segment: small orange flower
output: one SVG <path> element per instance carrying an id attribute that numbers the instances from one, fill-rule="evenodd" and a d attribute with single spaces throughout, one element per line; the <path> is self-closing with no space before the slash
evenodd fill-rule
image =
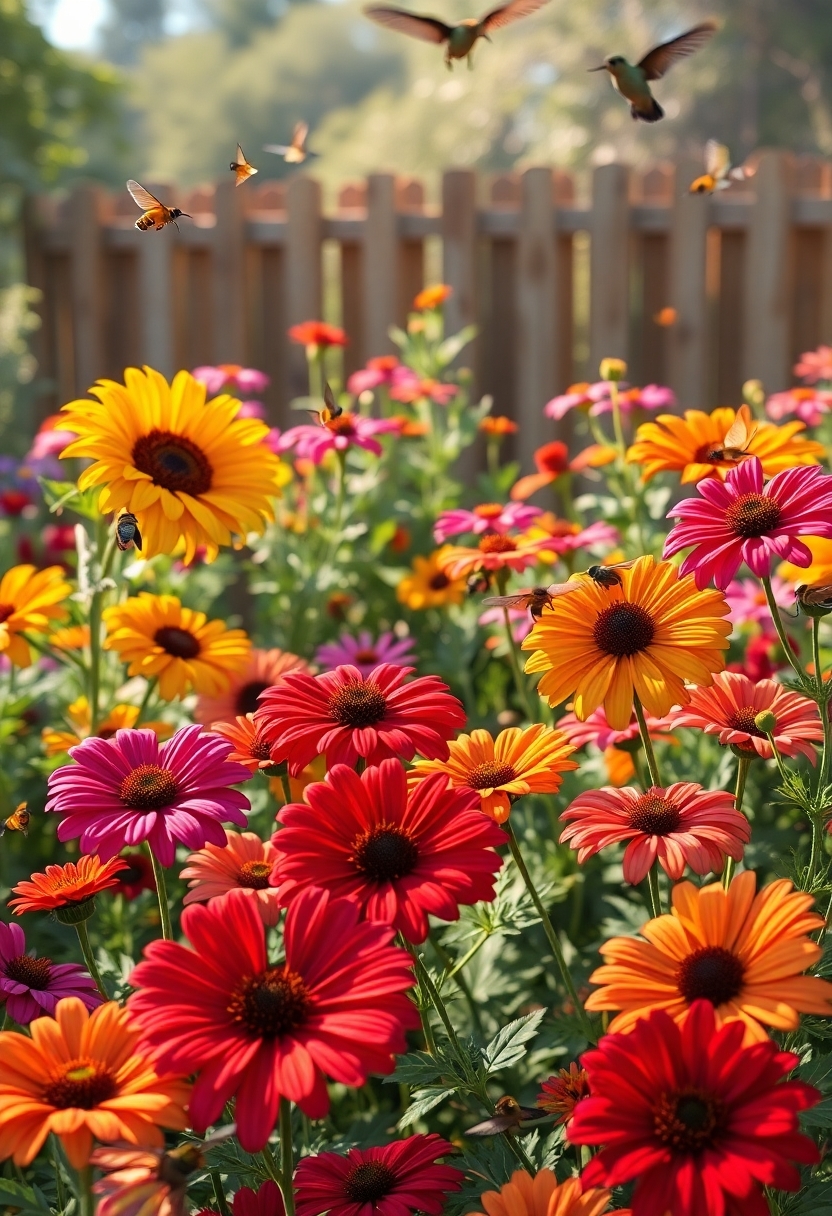
<path id="1" fill-rule="evenodd" d="M 63 865 L 48 865 L 44 873 L 33 873 L 28 880 L 21 881 L 11 890 L 19 898 L 9 901 L 9 906 L 14 909 L 16 916 L 31 911 L 53 911 L 66 908 L 75 908 L 92 900 L 101 891 L 118 885 L 118 874 L 129 866 L 123 859 L 116 857 L 102 863 L 97 855 L 81 856 L 77 863 L 69 862 Z"/>
<path id="2" fill-rule="evenodd" d="M 524 536 L 511 537 L 500 533 L 485 533 L 475 546 L 446 546 L 438 558 L 440 570 L 451 580 L 465 579 L 473 573 L 482 570 L 490 573 L 500 570 L 512 570 L 521 572 L 541 559 L 541 551 L 546 548 L 549 537 L 531 540 Z"/>
<path id="3" fill-rule="evenodd" d="M 475 1212 L 472 1216 L 555 1216 L 598 1216 L 607 1211 L 611 1195 L 610 1190 L 595 1187 L 584 1189 L 579 1177 L 572 1177 L 559 1184 L 550 1168 L 542 1168 L 534 1178 L 525 1170 L 514 1171 L 509 1182 L 496 1191 L 484 1191 L 479 1199 L 485 1212 Z"/>
<path id="4" fill-rule="evenodd" d="M 239 716 L 232 722 L 217 721 L 211 725 L 211 732 L 222 736 L 232 743 L 234 749 L 226 759 L 244 764 L 253 774 L 260 769 L 266 769 L 281 761 L 273 757 L 271 746 L 263 736 L 262 728 L 255 724 L 254 715 L 250 713 L 244 716 Z"/>
<path id="5" fill-rule="evenodd" d="M 290 326 L 288 336 L 292 342 L 310 348 L 326 348 L 330 346 L 346 346 L 348 342 L 347 335 L 343 329 L 322 321 L 312 320 Z"/>
<path id="6" fill-rule="evenodd" d="M 567 445 L 557 440 L 546 444 L 536 450 L 534 457 L 538 472 L 519 479 L 511 489 L 510 498 L 514 501 L 524 500 L 565 474 L 581 472 L 588 468 L 595 468 L 610 464 L 616 459 L 616 451 L 611 447 L 599 444 L 592 444 L 570 460 Z"/>
<path id="7" fill-rule="evenodd" d="M 489 415 L 482 419 L 479 424 L 479 430 L 488 436 L 493 437 L 501 437 L 515 433 L 519 430 L 518 424 L 506 416 L 493 416 Z"/>
<path id="8" fill-rule="evenodd" d="M 61 650 L 80 650 L 90 645 L 90 630 L 88 625 L 75 625 L 55 630 L 48 638 L 48 644 L 52 649 Z"/>
<path id="9" fill-rule="evenodd" d="M 183 900 L 184 906 L 196 902 L 207 902 L 239 889 L 253 900 L 264 924 L 271 926 L 277 924 L 279 918 L 278 889 L 269 885 L 269 877 L 278 855 L 275 846 L 269 841 L 264 842 L 253 832 L 239 833 L 226 829 L 227 844 L 223 848 L 210 843 L 188 856 L 186 865 L 179 877 L 188 881 L 189 889 Z"/>
<path id="10" fill-rule="evenodd" d="M 541 1083 L 541 1091 L 536 1100 L 537 1107 L 550 1113 L 558 1115 L 555 1126 L 568 1123 L 577 1104 L 590 1093 L 586 1070 L 573 1061 L 568 1069 L 560 1069 L 557 1073 Z"/>
<path id="11" fill-rule="evenodd" d="M 0 580 L 0 654 L 5 654 L 14 666 L 26 668 L 32 663 L 31 649 L 24 636 L 24 632 L 45 633 L 52 621 L 66 619 L 64 603 L 71 591 L 70 584 L 65 581 L 65 572 L 59 565 L 38 571 L 33 565 L 18 565 L 8 570 Z"/>
<path id="12" fill-rule="evenodd" d="M 454 292 L 451 286 L 444 284 L 437 284 L 426 287 L 415 296 L 413 303 L 414 310 L 422 311 L 439 308 Z"/>

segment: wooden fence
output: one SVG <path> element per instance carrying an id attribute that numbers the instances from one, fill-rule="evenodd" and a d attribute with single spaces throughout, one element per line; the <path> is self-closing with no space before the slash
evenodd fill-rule
<path id="1" fill-rule="evenodd" d="M 388 326 L 403 321 L 413 295 L 425 284 L 427 262 L 455 291 L 447 306 L 448 331 L 476 322 L 480 336 L 463 359 L 473 370 L 476 389 L 493 393 L 497 410 L 523 420 L 518 453 L 528 463 L 532 449 L 553 434 L 540 407 L 573 380 L 594 378 L 602 355 L 627 358 L 633 382 L 669 382 L 685 407 L 737 402 L 742 380 L 758 376 L 772 392 L 789 384 L 791 366 L 800 351 L 832 339 L 832 165 L 765 150 L 752 181 L 710 198 L 688 194 L 687 185 L 702 169 L 697 161 L 637 173 L 617 163 L 593 170 L 590 206 L 577 206 L 571 177 L 542 167 L 486 181 L 472 171 L 452 170 L 443 175 L 440 207 L 427 206 L 420 182 L 379 173 L 341 190 L 334 214 L 323 214 L 321 186 L 310 176 L 235 189 L 231 180 L 186 195 L 160 183 L 156 192 L 194 214 L 176 231 L 141 233 L 132 226 L 137 212 L 127 194 L 115 196 L 92 184 L 80 184 L 68 199 L 32 198 L 26 212 L 28 279 L 44 293 L 36 356 L 55 389 L 49 408 L 80 394 L 100 375 L 119 376 L 125 365 L 148 363 L 167 373 L 205 363 L 236 362 L 261 368 L 273 378 L 267 401 L 275 422 L 285 424 L 288 398 L 305 390 L 303 353 L 285 339 L 288 325 L 324 315 L 347 329 L 346 373 L 391 348 Z M 674 325 L 661 328 L 653 317 L 667 306 L 678 312 Z"/>

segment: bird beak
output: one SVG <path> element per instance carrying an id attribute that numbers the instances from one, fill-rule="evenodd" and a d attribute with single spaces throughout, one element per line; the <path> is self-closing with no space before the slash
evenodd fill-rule
<path id="1" fill-rule="evenodd" d="M 590 72 L 595 72 L 603 70 L 607 70 L 607 64 L 603 64 L 599 66 L 587 70 Z"/>
<path id="2" fill-rule="evenodd" d="M 194 218 L 188 213 L 182 213 L 182 216 L 186 216 L 188 218 Z"/>

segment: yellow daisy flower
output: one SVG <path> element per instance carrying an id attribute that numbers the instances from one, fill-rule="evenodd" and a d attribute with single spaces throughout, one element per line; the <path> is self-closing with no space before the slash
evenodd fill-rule
<path id="1" fill-rule="evenodd" d="M 783 578 L 798 585 L 812 586 L 832 582 L 832 540 L 824 537 L 800 537 L 812 553 L 812 564 L 807 567 L 800 567 L 788 562 L 781 564 L 776 572 Z"/>
<path id="2" fill-rule="evenodd" d="M 70 731 L 47 727 L 42 730 L 42 739 L 47 757 L 64 754 L 90 735 L 91 719 L 88 700 L 85 696 L 81 696 L 67 707 L 66 715 L 77 729 Z M 117 730 L 134 728 L 139 716 L 139 707 L 123 703 L 117 703 L 100 723 L 96 736 L 103 739 L 111 738 Z M 141 724 L 143 729 L 151 729 L 162 739 L 169 737 L 173 732 L 173 726 L 162 721 L 147 721 Z"/>
<path id="3" fill-rule="evenodd" d="M 125 385 L 102 379 L 89 390 L 98 400 L 76 400 L 63 407 L 61 425 L 79 436 L 61 454 L 62 458 L 86 457 L 94 460 L 77 481 L 81 490 L 103 485 L 97 506 L 103 514 L 125 510 L 136 515 L 143 540 L 143 557 L 172 553 L 183 542 L 185 562 L 192 560 L 198 546 L 205 546 L 209 562 L 216 557 L 219 546 L 231 544 L 232 537 L 261 532 L 274 517 L 272 500 L 290 473 L 264 443 L 269 428 L 256 418 L 238 418 L 240 401 L 225 394 L 206 402 L 206 387 L 189 373 L 181 370 L 170 385 L 161 374 L 148 367 L 125 369 Z"/>
<path id="4" fill-rule="evenodd" d="M 21 668 L 29 666 L 32 661 L 31 649 L 23 635 L 27 631 L 44 634 L 50 627 L 50 622 L 64 620 L 67 614 L 63 603 L 72 590 L 61 567 L 53 566 L 39 571 L 32 565 L 19 565 L 8 570 L 0 580 L 0 652 L 6 655 L 13 664 Z"/>
<path id="5" fill-rule="evenodd" d="M 103 615 L 107 633 L 104 647 L 118 652 L 122 661 L 129 664 L 128 674 L 158 679 L 159 693 L 165 701 L 184 696 L 192 689 L 198 693 L 215 696 L 227 690 L 233 677 L 245 670 L 251 646 L 249 638 L 242 629 L 228 629 L 221 620 L 208 621 L 205 614 L 183 606 L 176 596 L 143 593 L 105 610 Z"/>
<path id="6" fill-rule="evenodd" d="M 413 561 L 411 574 L 406 576 L 400 583 L 397 589 L 398 601 L 415 611 L 434 607 L 444 607 L 449 604 L 461 604 L 466 592 L 466 582 L 464 578 L 451 578 L 441 567 L 441 562 L 451 550 L 453 546 L 447 545 L 426 557 L 416 556 Z"/>
<path id="7" fill-rule="evenodd" d="M 90 645 L 90 632 L 89 625 L 72 625 L 56 630 L 49 635 L 48 644 L 52 649 L 69 651 L 82 649 Z"/>

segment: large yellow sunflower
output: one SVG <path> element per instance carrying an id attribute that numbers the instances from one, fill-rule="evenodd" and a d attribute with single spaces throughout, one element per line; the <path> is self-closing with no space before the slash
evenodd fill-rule
<path id="1" fill-rule="evenodd" d="M 206 387 L 189 373 L 181 370 L 170 385 L 161 374 L 148 367 L 125 369 L 125 385 L 102 379 L 88 391 L 99 401 L 75 400 L 62 408 L 62 426 L 80 436 L 63 450 L 61 458 L 86 457 L 95 461 L 79 477 L 79 489 L 103 485 L 97 506 L 103 514 L 125 509 L 137 517 L 143 540 L 143 557 L 171 552 L 183 543 L 185 562 L 191 561 L 198 546 L 205 546 L 208 561 L 235 536 L 261 532 L 274 517 L 272 501 L 289 472 L 264 443 L 269 427 L 255 418 L 238 419 L 240 401 L 225 394 L 206 402 Z"/>
<path id="2" fill-rule="evenodd" d="M 233 677 L 245 670 L 251 646 L 249 638 L 242 629 L 228 629 L 221 620 L 208 621 L 205 614 L 183 606 L 176 596 L 142 593 L 106 610 L 103 615 L 107 633 L 104 648 L 117 651 L 122 661 L 129 664 L 128 674 L 158 679 L 159 694 L 166 700 L 184 696 L 192 689 L 198 693 L 215 696 L 227 690 Z"/>
<path id="3" fill-rule="evenodd" d="M 680 579 L 677 566 L 646 556 L 620 572 L 621 586 L 604 587 L 585 575 L 573 576 L 570 582 L 578 585 L 577 591 L 554 598 L 521 645 L 534 652 L 525 665 L 528 673 L 543 672 L 537 689 L 554 707 L 574 692 L 574 712 L 582 722 L 602 704 L 610 727 L 623 731 L 630 723 L 635 692 L 648 713 L 660 718 L 675 704 L 686 704 L 690 698 L 684 683 L 710 686 L 713 673 L 722 670 L 732 623 L 722 619 L 729 611 L 724 595 L 717 590 L 696 590 L 692 575 Z"/>
<path id="4" fill-rule="evenodd" d="M 710 455 L 722 449 L 727 433 L 738 415 L 735 410 L 726 407 L 717 409 L 709 414 L 696 410 L 686 410 L 683 417 L 665 414 L 639 426 L 634 444 L 628 449 L 627 460 L 642 466 L 642 477 L 646 482 L 662 471 L 680 472 L 682 484 L 696 482 L 709 476 L 717 476 L 724 480 L 730 470 L 736 466 L 736 460 L 721 460 Z M 760 458 L 766 478 L 795 465 L 816 465 L 823 459 L 825 450 L 822 444 L 810 439 L 794 438 L 806 428 L 801 421 L 793 421 L 780 426 L 767 422 L 755 422 L 745 452 Z"/>
<path id="5" fill-rule="evenodd" d="M 48 630 L 52 621 L 67 619 L 63 603 L 71 592 L 71 585 L 65 581 L 65 572 L 60 566 L 54 566 L 38 571 L 31 565 L 18 565 L 8 570 L 0 580 L 0 652 L 6 655 L 13 664 L 19 667 L 28 667 L 32 661 L 31 649 L 23 635 L 25 631 L 42 634 Z"/>

